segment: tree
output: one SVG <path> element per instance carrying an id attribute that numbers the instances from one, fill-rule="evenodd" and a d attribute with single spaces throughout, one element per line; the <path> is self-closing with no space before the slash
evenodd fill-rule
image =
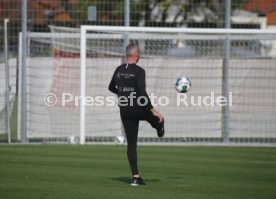
<path id="1" fill-rule="evenodd" d="M 176 23 L 179 25 L 184 25 L 190 22 L 215 23 L 217 27 L 223 27 L 225 19 L 225 0 L 130 0 L 130 11 L 131 25 L 150 25 L 150 23 L 141 23 L 144 22 L 158 22 L 161 24 L 165 25 L 169 23 Z M 97 22 L 93 22 L 102 25 L 124 25 L 124 0 L 111 1 L 109 0 L 78 0 L 77 3 L 70 7 L 68 0 L 63 0 L 64 7 L 66 8 L 74 20 L 83 23 L 87 23 L 87 10 L 89 6 L 95 6 L 97 9 Z M 242 6 L 246 0 L 232 0 L 232 9 L 238 6 Z"/>

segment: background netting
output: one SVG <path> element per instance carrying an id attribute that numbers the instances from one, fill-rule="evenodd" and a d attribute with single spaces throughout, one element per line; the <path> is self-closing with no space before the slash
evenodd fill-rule
<path id="1" fill-rule="evenodd" d="M 7 106 L 6 97 L 6 86 L 5 67 L 5 63 L 0 63 L 0 134 L 6 134 L 7 132 L 8 127 L 7 126 L 7 109 L 6 104 Z M 16 59 L 10 59 L 9 62 L 9 89 L 10 87 L 9 94 L 9 98 L 10 108 L 11 106 L 10 114 L 11 114 L 14 101 L 15 100 L 16 92 L 17 69 L 16 64 L 17 64 Z"/>
<path id="2" fill-rule="evenodd" d="M 166 138 L 157 140 L 156 132 L 145 122 L 140 122 L 139 137 L 139 142 L 166 142 L 170 143 L 197 142 L 222 142 L 222 107 L 217 105 L 213 106 L 204 106 L 204 97 L 211 96 L 206 102 L 211 103 L 209 99 L 213 96 L 214 99 L 222 95 L 223 69 L 223 62 L 225 55 L 225 39 L 230 38 L 229 84 L 228 86 L 232 99 L 229 116 L 229 136 L 230 142 L 248 143 L 275 143 L 276 139 L 276 64 L 275 35 L 252 34 L 248 35 L 228 34 L 208 34 L 200 31 L 196 34 L 172 33 L 151 33 L 147 32 L 137 33 L 97 31 L 88 31 L 86 40 L 87 44 L 86 55 L 86 95 L 95 100 L 98 95 L 107 103 L 106 98 L 113 95 L 108 90 L 108 84 L 116 67 L 125 61 L 124 56 L 125 52 L 124 41 L 127 33 L 130 42 L 138 43 L 143 53 L 138 64 L 147 71 L 147 92 L 161 98 L 165 95 L 169 100 L 169 105 L 155 107 L 164 115 L 166 122 Z M 80 82 L 80 34 L 78 29 L 52 27 L 52 33 L 43 33 L 29 34 L 27 82 L 28 87 L 27 126 L 27 135 L 28 139 L 63 140 L 72 135 L 79 136 L 80 116 L 79 110 Z M 102 105 L 99 101 L 95 101 L 86 107 L 86 141 L 113 142 L 114 136 L 122 134 L 122 128 L 117 105 L 112 106 Z M 185 95 L 187 103 L 176 104 L 178 97 L 174 87 L 175 79 L 180 76 L 188 76 L 192 83 L 192 89 Z M 48 92 L 56 95 L 56 102 L 54 106 L 45 106 L 45 96 Z M 62 105 L 62 95 L 67 95 L 67 102 Z M 73 96 L 74 100 L 69 100 L 69 95 Z"/>

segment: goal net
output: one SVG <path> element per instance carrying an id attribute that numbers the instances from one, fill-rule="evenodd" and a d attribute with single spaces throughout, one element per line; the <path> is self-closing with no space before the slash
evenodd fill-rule
<path id="1" fill-rule="evenodd" d="M 30 33 L 28 37 L 29 43 L 28 47 L 27 78 L 28 93 L 27 106 L 27 138 L 31 140 L 54 141 L 67 141 L 70 136 L 81 142 L 114 142 L 116 136 L 123 134 L 119 111 L 115 100 L 116 96 L 108 91 L 108 85 L 116 67 L 125 62 L 125 47 L 126 41 L 139 44 L 142 54 L 138 64 L 146 70 L 147 93 L 151 96 L 156 109 L 164 115 L 166 132 L 165 138 L 159 139 L 148 123 L 141 121 L 139 131 L 139 142 L 148 143 L 166 143 L 170 144 L 195 143 L 206 144 L 210 143 L 223 144 L 276 144 L 276 138 L 276 38 L 275 31 L 263 30 L 231 30 L 167 28 L 144 28 L 92 26 L 83 26 L 81 30 L 62 27 L 51 27 L 53 33 Z M 175 80 L 181 76 L 186 76 L 192 81 L 192 89 L 186 94 L 178 94 L 174 88 Z"/>

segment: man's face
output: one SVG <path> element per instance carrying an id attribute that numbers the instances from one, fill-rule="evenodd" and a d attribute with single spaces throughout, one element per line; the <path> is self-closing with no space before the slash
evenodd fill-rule
<path id="1" fill-rule="evenodd" d="M 140 53 L 141 55 L 140 50 L 138 50 L 138 52 L 136 54 L 136 62 L 137 64 L 140 58 Z"/>

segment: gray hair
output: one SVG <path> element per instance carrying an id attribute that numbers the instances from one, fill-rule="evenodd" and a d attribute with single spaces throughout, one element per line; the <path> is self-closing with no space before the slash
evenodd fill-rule
<path id="1" fill-rule="evenodd" d="M 136 44 L 129 44 L 126 49 L 126 53 L 127 57 L 135 54 L 139 52 L 140 50 L 138 45 Z"/>

